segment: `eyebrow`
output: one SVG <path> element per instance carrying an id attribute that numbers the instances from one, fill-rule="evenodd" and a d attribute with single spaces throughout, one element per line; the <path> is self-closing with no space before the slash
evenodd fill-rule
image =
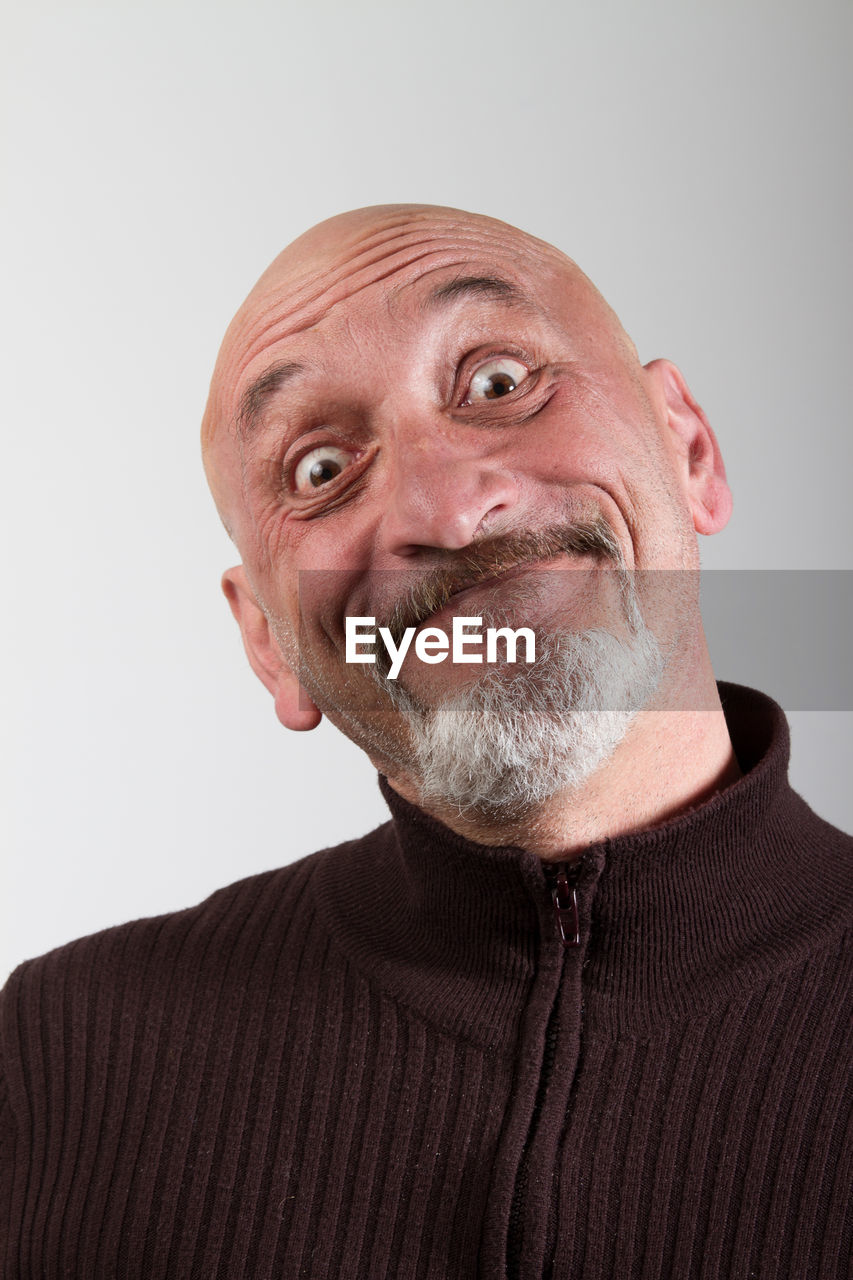
<path id="1" fill-rule="evenodd" d="M 427 305 L 443 304 L 461 297 L 479 297 L 511 302 L 529 302 L 526 296 L 513 284 L 499 277 L 487 276 L 462 276 L 438 286 L 428 297 Z"/>
<path id="2" fill-rule="evenodd" d="M 237 425 L 238 435 L 244 439 L 255 431 L 267 405 L 285 383 L 292 378 L 304 372 L 305 366 L 294 362 L 280 362 L 272 366 L 257 378 L 247 389 L 241 398 L 237 416 Z"/>

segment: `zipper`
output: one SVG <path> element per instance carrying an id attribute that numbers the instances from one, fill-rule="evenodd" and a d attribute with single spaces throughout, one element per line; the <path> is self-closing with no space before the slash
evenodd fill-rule
<path id="1" fill-rule="evenodd" d="M 508 1280 L 517 1280 L 521 1262 L 523 1212 L 526 1199 L 529 1177 L 532 1140 L 538 1129 L 540 1115 L 556 1059 L 557 1043 L 557 1012 L 559 1004 L 559 987 L 546 1030 L 541 1072 L 527 1140 L 521 1159 L 508 1220 L 506 1272 Z M 557 930 L 565 951 L 580 947 L 579 916 L 576 887 L 580 876 L 581 860 L 577 859 L 574 863 L 544 864 L 543 868 L 555 914 Z"/>
<path id="2" fill-rule="evenodd" d="M 580 944 L 579 916 L 576 887 L 580 873 L 580 858 L 570 864 L 558 864 L 550 875 L 546 868 L 546 878 L 549 882 L 554 876 L 554 882 L 551 888 L 551 896 L 561 940 L 565 949 L 577 948 Z"/>

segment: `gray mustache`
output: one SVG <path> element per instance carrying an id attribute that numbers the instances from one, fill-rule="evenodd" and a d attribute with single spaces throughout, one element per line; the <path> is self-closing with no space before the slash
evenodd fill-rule
<path id="1" fill-rule="evenodd" d="M 397 647 L 408 628 L 418 626 L 443 607 L 457 593 L 519 567 L 552 559 L 560 554 L 595 555 L 621 567 L 622 561 L 621 549 L 609 524 L 603 517 L 597 516 L 594 520 L 553 527 L 540 531 L 488 536 L 461 551 L 450 550 L 437 552 L 446 562 L 427 572 L 389 612 L 385 618 L 377 618 L 378 625 L 387 626 Z"/>

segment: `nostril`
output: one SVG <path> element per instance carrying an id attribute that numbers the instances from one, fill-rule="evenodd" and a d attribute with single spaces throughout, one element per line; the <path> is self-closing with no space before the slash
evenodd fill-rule
<path id="1" fill-rule="evenodd" d="M 384 548 L 399 556 L 410 556 L 426 549 L 458 550 L 467 546 L 509 511 L 519 499 L 518 486 L 510 474 L 491 466 L 488 459 L 438 457 L 429 460 L 420 452 L 398 460 L 394 484 L 385 492 L 385 507 L 380 515 Z"/>
<path id="2" fill-rule="evenodd" d="M 493 526 L 502 514 L 511 510 L 511 504 L 506 502 L 500 502 L 491 507 L 483 516 L 476 528 L 475 532 L 475 536 L 481 536 L 494 531 Z"/>

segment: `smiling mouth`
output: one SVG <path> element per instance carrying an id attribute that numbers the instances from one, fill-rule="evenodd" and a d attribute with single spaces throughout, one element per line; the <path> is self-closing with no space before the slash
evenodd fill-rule
<path id="1" fill-rule="evenodd" d="M 491 592 L 493 588 L 498 588 L 507 583 L 513 583 L 527 577 L 530 573 L 545 570 L 550 566 L 556 567 L 556 563 L 567 558 L 565 552 L 557 556 L 529 560 L 516 564 L 498 573 L 483 576 L 473 583 L 463 586 L 449 594 L 445 602 L 434 611 L 415 624 L 419 629 L 428 622 L 435 624 L 438 619 L 459 613 L 460 603 L 464 603 L 466 599 Z"/>
<path id="2" fill-rule="evenodd" d="M 427 625 L 438 625 L 440 620 L 458 613 L 464 608 L 466 600 L 499 587 L 503 584 L 514 580 L 538 565 L 552 562 L 556 557 L 550 556 L 545 560 L 538 558 L 517 562 L 497 571 L 465 575 L 453 583 L 425 583 L 413 588 L 409 595 L 394 608 L 388 620 L 387 625 L 395 644 L 399 645 L 405 632 L 413 627 L 418 630 Z"/>
<path id="3" fill-rule="evenodd" d="M 452 608 L 454 614 L 463 604 L 463 598 L 480 590 L 489 590 L 563 558 L 603 561 L 610 567 L 622 565 L 621 549 L 609 524 L 603 517 L 597 516 L 592 521 L 552 527 L 542 531 L 491 536 L 471 545 L 464 551 L 441 551 L 446 564 L 427 572 L 392 609 L 383 621 L 398 646 L 409 627 L 419 628 Z"/>

